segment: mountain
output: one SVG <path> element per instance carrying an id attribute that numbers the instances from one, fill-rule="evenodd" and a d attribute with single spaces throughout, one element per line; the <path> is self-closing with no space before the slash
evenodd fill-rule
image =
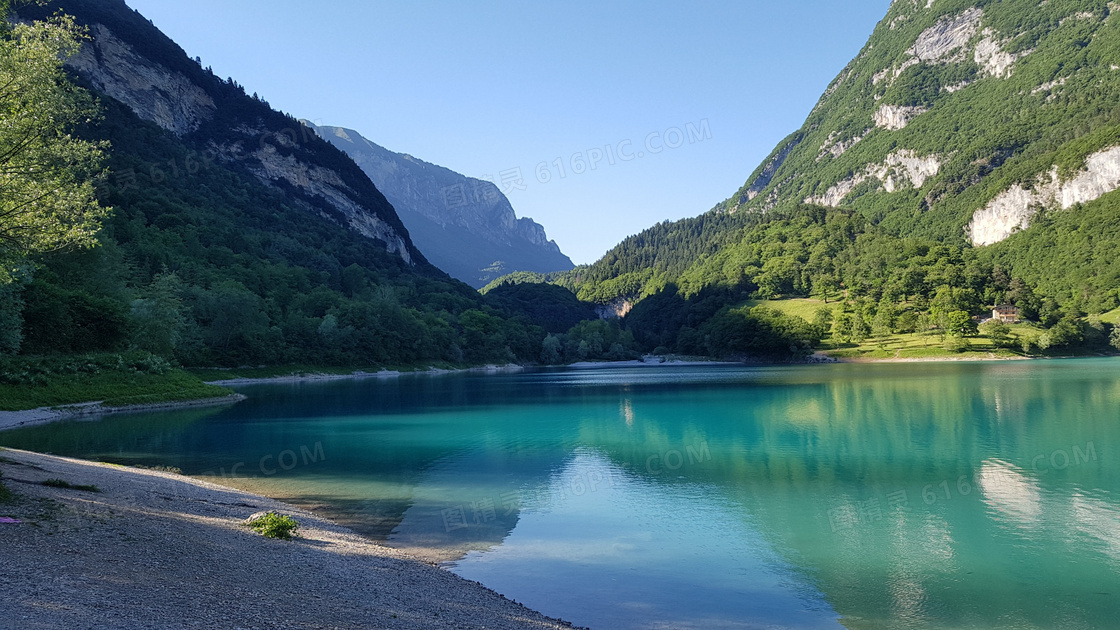
<path id="1" fill-rule="evenodd" d="M 723 208 L 728 211 L 764 212 L 775 207 L 801 203 L 854 209 L 893 231 L 982 246 L 996 243 L 1028 227 L 1040 209 L 1063 210 L 1096 200 L 1120 186 L 1120 18 L 1113 14 L 1120 5 L 1103 0 L 980 2 L 902 0 L 895 2 L 862 51 L 831 84 L 801 129 L 781 143 Z"/>
<path id="2" fill-rule="evenodd" d="M 20 3 L 17 19 L 42 20 L 61 10 L 88 29 L 89 40 L 67 64 L 77 83 L 98 95 L 103 115 L 74 133 L 108 143 L 108 176 L 98 187 L 102 205 L 112 208 L 93 249 L 58 252 L 33 260 L 33 274 L 14 290 L 0 291 L 0 312 L 18 328 L 5 350 L 34 355 L 141 349 L 176 358 L 186 365 L 229 366 L 268 364 L 373 365 L 505 362 L 539 357 L 543 330 L 494 308 L 474 290 L 431 265 L 418 250 L 393 207 L 353 160 L 294 118 L 277 111 L 233 80 L 217 77 L 121 0 L 59 0 L 47 3 Z"/>
<path id="3" fill-rule="evenodd" d="M 390 204 L 355 165 L 288 116 L 276 112 L 258 98 L 248 98 L 233 80 L 223 81 L 201 67 L 143 17 L 118 0 L 77 0 L 20 8 L 20 16 L 29 19 L 43 19 L 59 8 L 78 18 L 78 22 L 88 28 L 90 40 L 68 64 L 92 89 L 127 106 L 134 114 L 180 138 L 206 137 L 209 141 L 205 149 L 218 161 L 245 169 L 266 186 L 286 190 L 306 211 L 332 215 L 341 223 L 367 237 L 382 242 L 385 248 L 411 264 L 424 262 Z"/>
<path id="4" fill-rule="evenodd" d="M 315 126 L 304 121 L 322 137 L 347 153 L 365 172 L 392 204 L 419 247 L 437 267 L 478 289 L 503 274 L 519 271 L 543 272 L 564 271 L 574 268 L 571 260 L 561 252 L 557 244 L 547 239 L 544 228 L 529 218 L 518 218 L 507 198 L 494 183 L 465 176 L 406 154 L 392 152 L 368 140 L 355 131 L 339 127 Z"/>
<path id="5" fill-rule="evenodd" d="M 1104 0 L 994 1 L 896 0 L 862 49 L 827 88 L 801 128 L 784 139 L 729 199 L 699 217 L 659 224 L 623 241 L 597 262 L 553 280 L 626 319 L 631 329 L 658 320 L 644 339 L 672 347 L 682 326 L 694 334 L 721 309 L 751 298 L 807 296 L 849 298 L 848 310 L 871 322 L 883 301 L 896 311 L 935 316 L 954 310 L 981 316 L 994 302 L 1018 301 L 1035 317 L 1043 304 L 1045 326 L 1120 306 L 1120 74 L 1120 5 Z"/>

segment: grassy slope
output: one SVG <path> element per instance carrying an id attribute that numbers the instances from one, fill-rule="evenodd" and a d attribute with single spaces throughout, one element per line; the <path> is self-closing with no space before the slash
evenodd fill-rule
<path id="1" fill-rule="evenodd" d="M 173 370 L 160 374 L 106 372 L 90 375 L 82 374 L 55 376 L 45 384 L 27 385 L 0 384 L 0 411 L 13 411 L 97 401 L 102 401 L 108 406 L 119 406 L 204 399 L 229 395 L 231 390 L 206 384 L 200 378 L 181 370 Z"/>
<path id="2" fill-rule="evenodd" d="M 830 356 L 839 358 L 881 359 L 904 358 L 988 358 L 994 357 L 1006 358 L 1048 355 L 1027 355 L 1018 350 L 1019 340 L 1022 336 L 1030 336 L 1036 329 L 1028 324 L 1010 325 L 1013 348 L 996 348 L 988 338 L 981 336 L 969 338 L 972 350 L 964 352 L 955 352 L 943 349 L 940 335 L 925 335 L 914 333 L 904 333 L 866 339 L 862 344 L 842 343 L 826 338 L 818 348 Z M 796 298 L 777 300 L 753 300 L 746 302 L 746 306 L 764 306 L 811 321 L 819 307 L 831 308 L 834 314 L 838 314 L 842 304 L 834 302 L 827 304 L 820 300 Z M 1120 308 L 1103 316 L 1102 320 L 1113 323 L 1120 319 Z M 1069 354 L 1071 349 L 1063 349 L 1057 354 Z"/>

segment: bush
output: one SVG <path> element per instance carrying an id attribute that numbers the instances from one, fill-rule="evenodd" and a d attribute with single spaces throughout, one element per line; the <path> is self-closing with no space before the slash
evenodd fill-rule
<path id="1" fill-rule="evenodd" d="M 0 480 L 0 504 L 5 503 L 11 503 L 14 499 L 14 495 Z M 2 479 L 2 472 L 0 472 L 0 479 Z"/>
<path id="2" fill-rule="evenodd" d="M 297 533 L 299 526 L 298 522 L 289 515 L 281 515 L 274 512 L 268 512 L 263 514 L 251 516 L 247 521 L 246 526 L 269 538 L 275 538 L 283 540 L 291 540 Z"/>
<path id="3" fill-rule="evenodd" d="M 79 490 L 80 491 L 98 493 L 102 491 L 95 485 L 88 485 L 72 484 L 66 481 L 55 478 L 45 480 L 42 484 L 44 486 L 63 489 Z"/>
<path id="4" fill-rule="evenodd" d="M 65 356 L 9 357 L 0 358 L 0 383 L 11 385 L 43 385 L 64 376 L 91 376 L 109 372 L 118 372 L 124 374 L 144 374 L 161 375 L 171 370 L 172 366 L 167 360 L 147 352 L 138 351 L 123 353 L 95 353 Z"/>
<path id="5" fill-rule="evenodd" d="M 145 470 L 149 470 L 168 473 L 178 475 L 182 475 L 183 473 L 181 468 L 177 467 L 164 466 L 160 465 L 150 466 L 137 464 L 132 466 L 133 468 Z"/>

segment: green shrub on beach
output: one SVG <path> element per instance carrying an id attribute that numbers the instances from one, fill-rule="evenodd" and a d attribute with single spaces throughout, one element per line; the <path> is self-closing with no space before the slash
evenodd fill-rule
<path id="1" fill-rule="evenodd" d="M 246 526 L 269 538 L 275 538 L 283 540 L 291 540 L 299 528 L 298 522 L 289 515 L 281 515 L 274 512 L 267 513 L 250 517 Z"/>
<path id="2" fill-rule="evenodd" d="M 14 496 L 12 492 L 3 484 L 2 479 L 2 472 L 0 472 L 0 504 L 13 502 Z"/>
<path id="3" fill-rule="evenodd" d="M 44 486 L 63 489 L 68 489 L 89 492 L 99 493 L 102 491 L 95 485 L 72 484 L 66 481 L 55 478 L 45 480 L 42 484 Z"/>

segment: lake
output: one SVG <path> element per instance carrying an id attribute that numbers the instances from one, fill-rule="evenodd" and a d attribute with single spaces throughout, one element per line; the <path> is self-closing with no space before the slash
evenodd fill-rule
<path id="1" fill-rule="evenodd" d="M 755 367 L 723 366 L 543 370 L 512 374 L 463 374 L 241 387 L 250 399 L 230 408 L 125 415 L 0 433 L 0 445 L 131 465 L 168 466 L 319 510 L 371 537 L 439 559 L 452 571 L 552 616 L 595 628 L 1095 628 L 1115 626 L 1120 606 L 1120 364 L 1118 359 Z"/>

